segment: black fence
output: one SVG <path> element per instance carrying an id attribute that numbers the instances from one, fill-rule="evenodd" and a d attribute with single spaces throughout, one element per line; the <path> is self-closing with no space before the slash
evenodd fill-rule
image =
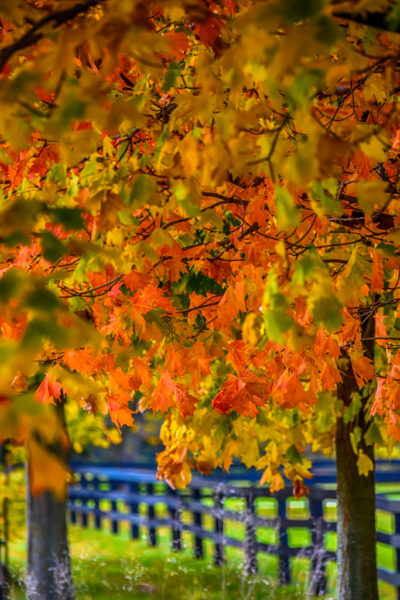
<path id="1" fill-rule="evenodd" d="M 8 569 L 9 565 L 8 550 L 8 540 L 9 536 L 8 527 L 8 514 L 9 502 L 8 498 L 4 498 L 1 504 L 0 511 L 0 584 L 0 600 L 6 600 L 8 596 L 9 576 Z"/>
<path id="2" fill-rule="evenodd" d="M 255 484 L 261 475 L 254 471 L 235 471 L 223 477 L 194 477 L 187 489 L 176 491 L 156 480 L 155 471 L 134 466 L 121 466 L 74 464 L 77 482 L 70 488 L 70 518 L 73 523 L 101 528 L 105 519 L 109 522 L 113 533 L 118 533 L 121 521 L 129 524 L 132 539 L 137 539 L 144 530 L 151 545 L 157 545 L 158 529 L 169 528 L 172 548 L 177 551 L 182 550 L 182 532 L 190 532 L 194 555 L 199 558 L 204 555 L 204 539 L 212 540 L 215 565 L 221 565 L 225 559 L 225 548 L 229 546 L 241 549 L 244 555 L 244 568 L 249 575 L 257 571 L 259 553 L 273 554 L 278 558 L 279 583 L 286 584 L 291 580 L 290 558 L 301 555 L 310 559 L 310 593 L 321 594 L 326 590 L 326 564 L 337 557 L 327 543 L 327 534 L 336 531 L 335 510 L 336 491 L 332 488 L 335 482 L 333 461 L 321 461 L 316 468 L 309 495 L 302 504 L 302 510 L 296 514 L 296 501 L 291 488 L 287 487 L 274 494 Z M 400 500 L 377 494 L 377 510 L 384 513 L 389 527 L 377 533 L 377 542 L 395 549 L 395 563 L 393 571 L 378 568 L 378 578 L 394 586 L 400 599 Z M 376 482 L 387 483 L 400 482 L 400 461 L 382 461 L 377 465 Z M 291 534 L 306 529 L 310 532 L 308 544 L 300 548 L 288 543 Z M 260 539 L 260 532 L 275 531 L 275 540 L 270 543 Z M 238 537 L 231 534 L 232 524 L 241 524 L 242 533 Z"/>

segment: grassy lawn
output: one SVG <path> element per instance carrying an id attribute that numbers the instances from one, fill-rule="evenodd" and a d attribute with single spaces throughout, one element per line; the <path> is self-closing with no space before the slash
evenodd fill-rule
<path id="1" fill-rule="evenodd" d="M 243 574 L 243 556 L 241 551 L 226 547 L 226 564 L 220 568 L 212 566 L 213 544 L 205 539 L 205 558 L 200 560 L 193 559 L 191 534 L 183 533 L 183 550 L 175 554 L 170 548 L 170 530 L 163 528 L 158 530 L 158 546 L 153 548 L 148 546 L 146 530 L 140 530 L 140 540 L 131 540 L 128 526 L 122 523 L 118 536 L 111 533 L 111 524 L 105 520 L 101 530 L 96 530 L 92 527 L 85 529 L 75 525 L 70 527 L 70 539 L 75 587 L 77 600 L 133 600 L 151 598 L 159 600 L 229 600 L 233 599 L 250 600 L 267 599 L 276 600 L 300 600 L 311 597 L 306 594 L 309 588 L 309 561 L 301 557 L 302 548 L 310 544 L 310 532 L 305 528 L 288 529 L 289 546 L 298 548 L 298 558 L 291 559 L 292 585 L 285 587 L 278 587 L 278 559 L 270 554 L 258 554 L 259 570 L 257 576 L 247 577 Z M 10 547 L 11 566 L 15 579 L 12 600 L 22 600 L 25 596 L 23 585 L 18 583 L 23 581 L 26 548 L 24 527 L 14 529 Z M 306 500 L 292 500 L 288 504 L 288 515 L 294 518 L 307 518 L 308 514 Z M 394 566 L 394 551 L 389 547 L 378 545 L 378 560 L 380 565 L 391 570 Z M 267 518 L 276 516 L 276 501 L 269 499 L 261 499 L 256 509 L 259 515 Z M 277 533 L 274 529 L 264 528 L 258 531 L 257 540 L 274 546 L 277 542 Z M 225 530 L 226 535 L 242 540 L 244 533 L 244 524 L 228 521 Z M 392 515 L 378 513 L 378 528 L 383 531 L 393 531 Z M 334 598 L 335 564 L 328 564 L 328 592 L 325 598 Z M 225 504 L 226 510 L 239 511 L 243 509 L 242 501 L 230 498 Z M 396 596 L 391 586 L 381 585 L 381 599 L 394 600 Z M 335 518 L 335 505 L 327 502 L 324 508 L 326 518 Z M 335 550 L 336 543 L 335 534 L 326 534 L 326 544 L 329 549 Z M 212 516 L 204 516 L 204 526 L 211 529 L 213 524 Z M 182 521 L 190 522 L 190 513 L 182 513 Z M 158 514 L 162 516 L 162 507 L 158 507 Z"/>
<path id="2" fill-rule="evenodd" d="M 185 547 L 181 553 L 173 553 L 169 548 L 169 532 L 160 530 L 159 545 L 155 548 L 148 547 L 146 536 L 137 541 L 130 540 L 127 529 L 123 527 L 119 535 L 112 535 L 106 528 L 100 531 L 71 526 L 70 537 L 75 588 L 77 600 L 133 600 L 149 598 L 160 600 L 229 600 L 233 599 L 260 600 L 302 600 L 306 596 L 307 582 L 298 577 L 294 584 L 285 588 L 279 588 L 276 582 L 277 560 L 270 556 L 261 557 L 259 575 L 247 578 L 243 574 L 241 553 L 227 548 L 227 564 L 221 568 L 212 566 L 212 544 L 206 544 L 206 558 L 199 560 L 194 559 L 188 546 L 189 536 L 184 536 Z M 25 598 L 23 587 L 18 584 L 18 579 L 22 581 L 25 561 L 25 539 L 14 539 L 10 549 L 13 573 L 16 581 L 13 589 L 12 600 L 21 600 Z"/>

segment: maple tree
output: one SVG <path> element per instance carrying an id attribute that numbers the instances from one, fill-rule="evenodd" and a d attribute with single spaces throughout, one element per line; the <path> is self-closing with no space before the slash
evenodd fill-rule
<path id="1" fill-rule="evenodd" d="M 62 425 L 51 405 L 68 398 L 93 413 L 109 413 L 117 427 L 133 424 L 133 411 L 150 409 L 164 414 L 161 436 L 166 449 L 158 456 L 159 476 L 177 488 L 186 486 L 195 467 L 204 474 L 219 466 L 228 469 L 234 457 L 264 470 L 261 481 L 277 491 L 284 486 L 283 474 L 293 482 L 296 495 L 304 495 L 311 462 L 302 454 L 307 447 L 329 454 L 337 446 L 339 515 L 339 598 L 377 598 L 374 511 L 374 446 L 383 446 L 389 453 L 400 438 L 399 386 L 400 260 L 397 247 L 400 236 L 398 181 L 400 135 L 397 101 L 400 89 L 398 63 L 399 4 L 388 0 L 327 1 L 167 0 L 162 3 L 107 0 L 67 1 L 22 1 L 1 4 L 0 153 L 1 180 L 0 265 L 0 435 L 29 445 L 33 492 L 64 492 L 66 483 L 62 461 L 42 446 L 66 443 Z"/>

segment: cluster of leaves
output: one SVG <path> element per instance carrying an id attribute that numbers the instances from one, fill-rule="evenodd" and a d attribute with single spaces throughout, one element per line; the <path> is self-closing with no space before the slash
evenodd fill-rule
<path id="1" fill-rule="evenodd" d="M 278 490 L 283 484 L 281 465 L 301 494 L 310 463 L 300 455 L 307 446 L 330 453 L 337 414 L 355 423 L 353 439 L 362 473 L 372 466 L 358 447 L 357 416 L 361 403 L 369 403 L 371 419 L 367 442 L 390 445 L 400 438 L 399 370 L 400 229 L 398 180 L 400 135 L 397 107 L 400 79 L 398 68 L 398 5 L 381 0 L 373 29 L 369 23 L 376 2 L 264 0 L 167 0 L 162 3 L 135 0 L 21 1 L 1 4 L 0 101 L 0 212 L 0 432 L 2 437 L 33 442 L 38 433 L 49 442 L 60 434 L 48 405 L 67 395 L 90 413 L 109 413 L 118 427 L 133 424 L 132 411 L 149 409 L 163 413 L 162 439 L 167 449 L 158 456 L 160 475 L 176 486 L 185 486 L 194 466 L 204 473 L 219 465 L 228 469 L 234 456 L 264 469 L 263 479 Z M 348 361 L 359 387 L 347 407 L 335 395 Z M 375 341 L 375 361 L 366 355 L 365 342 Z M 42 455 L 36 466 L 44 472 Z"/>

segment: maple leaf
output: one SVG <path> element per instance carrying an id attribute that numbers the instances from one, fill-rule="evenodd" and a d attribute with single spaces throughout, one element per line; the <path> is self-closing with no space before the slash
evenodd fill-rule
<path id="1" fill-rule="evenodd" d="M 42 382 L 35 392 L 35 397 L 39 402 L 46 403 L 56 404 L 56 400 L 61 400 L 63 389 L 61 385 L 55 380 L 50 376 L 46 374 L 42 381 Z"/>
<path id="2" fill-rule="evenodd" d="M 115 425 L 120 429 L 125 425 L 129 427 L 133 425 L 133 414 L 131 409 L 127 405 L 126 398 L 124 402 L 121 398 L 121 394 L 107 394 L 107 401 L 109 408 L 110 416 Z"/>
<path id="3" fill-rule="evenodd" d="M 375 370 L 372 361 L 368 357 L 352 352 L 350 354 L 351 362 L 353 370 L 358 386 L 361 387 L 369 381 L 374 378 L 375 374 Z"/>
<path id="4" fill-rule="evenodd" d="M 184 57 L 189 46 L 189 41 L 185 33 L 179 32 L 170 31 L 165 34 L 165 38 L 167 38 L 171 51 L 175 58 L 181 59 Z"/>
<path id="5" fill-rule="evenodd" d="M 384 282 L 383 261 L 381 253 L 376 251 L 370 251 L 372 262 L 371 287 L 371 291 L 376 291 L 380 292 L 383 288 Z"/>
<path id="6" fill-rule="evenodd" d="M 30 439 L 28 444 L 29 456 L 29 475 L 31 484 L 31 488 L 34 494 L 40 494 L 47 490 L 51 489 L 57 498 L 64 499 L 67 491 L 67 476 L 69 472 L 68 466 L 61 459 L 47 451 L 35 439 Z"/>
<path id="7" fill-rule="evenodd" d="M 149 365 L 149 359 L 144 357 L 131 357 L 129 363 L 130 367 L 133 371 L 133 379 L 132 383 L 133 387 L 139 387 L 139 385 L 143 385 L 146 388 L 150 388 L 151 382 L 151 373 Z"/>
<path id="8" fill-rule="evenodd" d="M 171 408 L 176 406 L 180 414 L 183 418 L 193 414 L 196 398 L 189 393 L 187 386 L 174 382 L 167 370 L 162 375 L 152 395 L 150 406 L 154 411 L 166 412 Z"/>
<path id="9" fill-rule="evenodd" d="M 321 3 L 232 1 L 202 2 L 159 4 L 153 12 L 144 2 L 136 2 L 130 18 L 135 30 L 135 45 L 125 12 L 116 2 L 114 11 L 93 9 L 92 1 L 64 10 L 46 1 L 46 18 L 36 21 L 32 40 L 31 5 L 20 3 L 2 19 L 0 62 L 3 69 L 0 158 L 2 209 L 0 228 L 0 323 L 2 356 L 0 393 L 5 409 L 14 413 L 0 420 L 0 437 L 26 440 L 37 425 L 18 401 L 37 365 L 53 364 L 35 395 L 40 402 L 57 403 L 67 389 L 69 398 L 93 413 L 109 412 L 117 427 L 132 424 L 132 391 L 142 388 L 141 406 L 163 413 L 162 439 L 167 449 L 159 456 L 160 474 L 176 487 L 187 485 L 195 462 L 205 473 L 216 465 L 228 467 L 236 455 L 248 466 L 259 461 L 260 446 L 266 443 L 263 480 L 276 490 L 285 485 L 280 470 L 294 483 L 296 495 L 304 492 L 305 467 L 296 462 L 298 447 L 331 452 L 340 407 L 376 378 L 377 391 L 370 415 L 383 434 L 369 428 L 362 441 L 389 446 L 400 437 L 399 399 L 400 355 L 396 348 L 400 295 L 399 224 L 396 189 L 399 171 L 399 132 L 395 119 L 394 91 L 400 88 L 393 37 L 371 27 L 358 3 L 346 3 L 346 13 L 336 14 L 336 2 Z M 375 51 L 367 56 L 360 52 L 366 34 Z M 359 454 L 359 471 L 366 474 L 371 465 Z M 369 402 L 362 393 L 360 410 L 369 411 Z M 54 25 L 63 33 L 59 36 L 46 35 Z M 360 4 L 374 8 L 372 0 Z M 44 474 L 38 489 L 46 486 Z"/>
<path id="10" fill-rule="evenodd" d="M 226 355 L 226 361 L 231 364 L 236 370 L 239 373 L 246 369 L 248 366 L 248 362 L 249 362 L 246 351 L 246 344 L 242 341 L 236 340 L 231 342 L 230 342 L 228 351 Z"/>
<path id="11" fill-rule="evenodd" d="M 258 412 L 258 408 L 265 403 L 266 384 L 262 381 L 254 374 L 247 370 L 240 373 L 240 376 L 228 375 L 227 379 L 221 387 L 221 390 L 213 400 L 213 406 L 216 411 L 225 414 L 235 410 L 238 414 L 255 416 Z"/>

